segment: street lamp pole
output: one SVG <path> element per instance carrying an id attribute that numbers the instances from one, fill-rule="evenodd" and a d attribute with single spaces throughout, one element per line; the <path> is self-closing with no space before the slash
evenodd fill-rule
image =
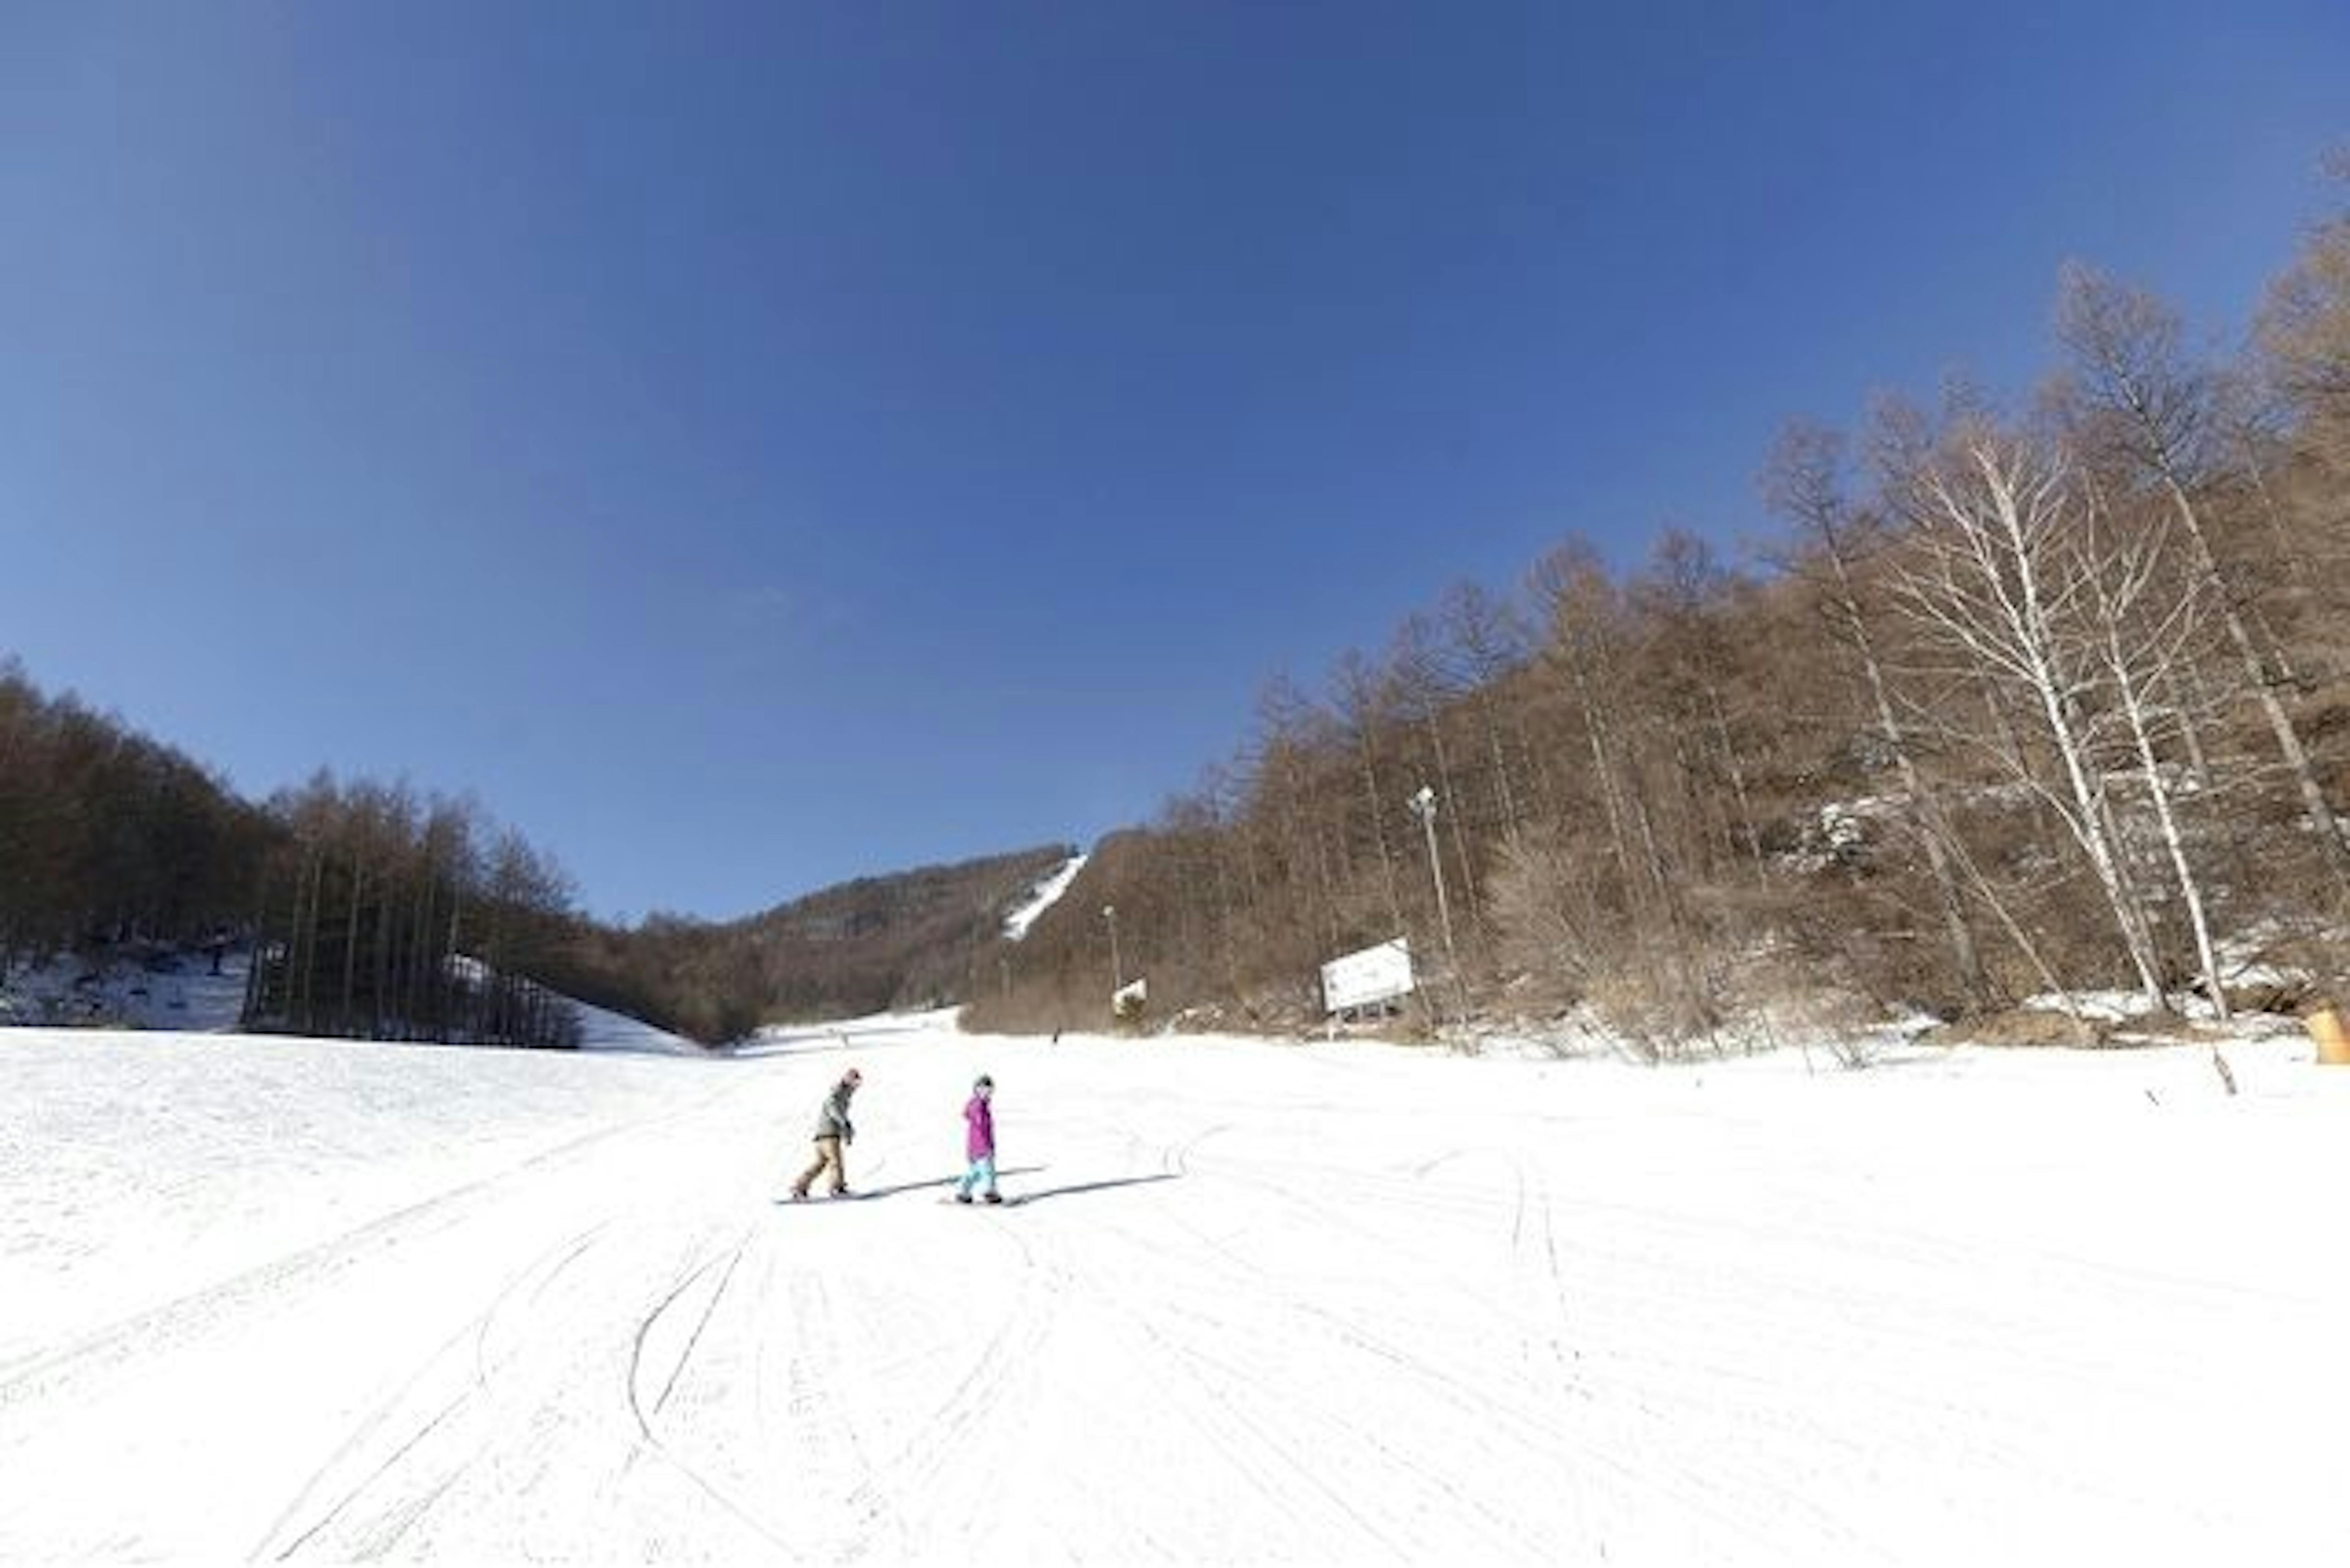
<path id="1" fill-rule="evenodd" d="M 1101 911 L 1107 926 L 1113 967 L 1113 996 L 1123 988 L 1122 963 L 1119 956 L 1115 906 L 1106 904 Z"/>
<path id="2" fill-rule="evenodd" d="M 1449 906 L 1435 830 L 1437 801 L 1433 789 L 1424 784 L 1409 799 L 1409 805 L 1423 826 L 1448 963 L 1462 999 L 1461 1008 L 1462 1023 L 1466 1022 L 1465 982 L 1461 974 L 1449 912 Z"/>

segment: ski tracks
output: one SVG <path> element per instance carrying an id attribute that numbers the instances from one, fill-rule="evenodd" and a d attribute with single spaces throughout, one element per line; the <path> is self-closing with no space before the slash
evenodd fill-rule
<path id="1" fill-rule="evenodd" d="M 944 1397 L 914 1404 L 926 1413 L 902 1428 L 876 1456 L 879 1462 L 849 1493 L 851 1507 L 863 1517 L 921 1521 L 919 1529 L 898 1528 L 901 1552 L 917 1555 L 958 1552 L 984 1538 L 997 1502 L 991 1461 L 1016 1441 L 1042 1382 L 1052 1375 L 1045 1349 L 1074 1282 L 1073 1274 L 1003 1215 L 939 1215 L 950 1222 L 978 1217 L 984 1231 L 964 1251 L 976 1254 L 976 1267 L 994 1271 L 999 1288 L 963 1298 L 967 1311 L 948 1316 L 921 1360 L 923 1374 Z"/>
<path id="2" fill-rule="evenodd" d="M 1513 1561 L 1543 1558 L 1558 1539 L 1548 1517 L 1561 1506 L 1555 1461 L 1573 1438 L 1544 1395 L 1494 1383 L 1471 1365 L 1484 1351 L 1437 1324 L 1429 1334 L 1353 1310 L 1358 1281 L 1303 1277 L 1278 1253 L 1278 1238 L 1295 1225 L 1356 1238 L 1366 1274 L 1410 1264 L 1397 1234 L 1398 1189 L 1364 1191 L 1360 1174 L 1317 1169 L 1302 1158 L 1202 1147 L 1222 1129 L 1215 1127 L 1167 1143 L 1159 1163 L 1195 1180 L 1246 1185 L 1247 1199 L 1202 1204 L 1210 1212 L 1258 1211 L 1263 1228 L 1221 1235 L 1193 1220 L 1180 1192 L 1095 1219 L 1125 1223 L 1132 1266 L 1092 1271 L 1077 1281 L 1090 1321 L 1116 1331 L 1131 1402 L 1161 1414 L 1148 1441 L 1180 1467 L 1214 1466 L 1232 1473 L 1232 1552 L 1414 1559 L 1461 1549 Z M 1515 1322 L 1520 1307 L 1462 1297 L 1467 1316 Z M 1559 1290 L 1553 1279 L 1533 1316 L 1555 1336 Z"/>
<path id="3" fill-rule="evenodd" d="M 1419 1317 L 1367 1312 L 1364 1279 L 1305 1280 L 1265 1253 L 1258 1234 L 1215 1236 L 1172 1219 L 1195 1243 L 1202 1288 L 1186 1293 L 1188 1355 L 1202 1363 L 1204 1386 L 1243 1390 L 1283 1384 L 1285 1344 L 1314 1344 L 1308 1365 L 1352 1368 L 1335 1386 L 1298 1389 L 1279 1420 L 1294 1433 L 1305 1404 L 1323 1428 L 1307 1449 L 1323 1471 L 1346 1477 L 1346 1501 L 1364 1513 L 1358 1544 L 1373 1555 L 1420 1554 L 1455 1540 L 1506 1560 L 1539 1560 L 1581 1542 L 1617 1551 L 1755 1554 L 1755 1542 L 1786 1535 L 1791 1513 L 1807 1518 L 1793 1534 L 1841 1553 L 1854 1549 L 1850 1534 L 1731 1448 L 1687 1452 L 1669 1441 L 1670 1422 L 1717 1405 L 1714 1388 L 1630 1383 L 1609 1370 L 1616 1343 L 1605 1277 L 1591 1282 L 1580 1242 L 1559 1236 L 1558 1162 L 1542 1157 L 1537 1129 L 1507 1129 L 1491 1144 L 1447 1148 L 1411 1165 L 1338 1171 L 1278 1150 L 1191 1162 L 1202 1178 L 1249 1185 L 1252 1205 L 1206 1204 L 1211 1212 L 1261 1206 L 1272 1237 L 1307 1228 L 1326 1238 L 1348 1237 L 1367 1277 L 1397 1269 L 1461 1283 L 1448 1291 L 1416 1290 Z M 1228 1293 L 1255 1304 L 1227 1322 L 1208 1304 Z M 1773 1408 L 1750 1432 L 1762 1444 L 1785 1415 Z M 1415 1536 L 1428 1518 L 1445 1521 L 1440 1536 Z M 1514 1356 L 1496 1356 L 1495 1342 L 1514 1345 Z"/>
<path id="4" fill-rule="evenodd" d="M 854 1222 L 819 1234 L 804 1216 L 780 1226 L 771 1212 L 697 1260 L 642 1310 L 631 1332 L 623 1381 L 640 1459 L 653 1461 L 735 1522 L 747 1550 L 766 1560 L 849 1562 L 957 1555 L 987 1532 L 996 1501 L 985 1452 L 1014 1441 L 1068 1282 L 1000 1216 L 887 1202 L 858 1205 L 837 1217 Z M 963 1293 L 907 1293 L 899 1254 L 912 1247 L 934 1254 L 943 1275 L 967 1274 L 982 1286 Z M 645 1485 L 641 1465 L 632 1461 L 622 1483 L 637 1490 Z"/>
<path id="5" fill-rule="evenodd" d="M 371 1411 L 304 1485 L 250 1556 L 280 1562 L 331 1541 L 338 1556 L 382 1556 L 425 1513 L 478 1454 L 485 1438 L 478 1431 L 452 1438 L 463 1428 L 476 1426 L 507 1371 L 530 1347 L 535 1338 L 518 1320 L 542 1303 L 547 1293 L 607 1229 L 598 1225 L 550 1249 L 508 1282 L 477 1319 L 447 1341 Z"/>

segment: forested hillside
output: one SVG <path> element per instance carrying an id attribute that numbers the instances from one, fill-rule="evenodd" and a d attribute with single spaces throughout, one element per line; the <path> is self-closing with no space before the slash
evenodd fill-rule
<path id="1" fill-rule="evenodd" d="M 626 930 L 574 921 L 558 958 L 540 971 L 572 995 L 659 1022 L 707 1044 L 737 1039 L 762 1023 L 814 1021 L 960 1003 L 1001 984 L 1003 919 L 1028 892 L 1074 853 L 1067 846 L 1050 846 L 970 861 L 853 880 L 734 922 L 708 922 L 659 914 Z"/>
<path id="2" fill-rule="evenodd" d="M 256 806 L 192 761 L 70 698 L 49 698 L 14 663 L 0 665 L 0 980 L 13 965 L 73 953 L 89 964 L 221 940 L 251 947 L 246 1027 L 309 1034 L 545 1046 L 576 1044 L 578 1027 L 565 995 L 602 1004 L 715 1045 L 768 1022 L 811 1020 L 963 1000 L 996 975 L 1003 917 L 1072 852 L 1060 846 L 858 880 L 732 923 L 658 915 L 631 929 L 610 928 L 578 914 L 569 876 L 518 832 L 495 824 L 477 805 L 323 774 Z"/>
<path id="3" fill-rule="evenodd" d="M 47 697 L 13 659 L 0 659 L 0 976 L 17 961 L 93 940 L 190 941 L 251 918 L 255 868 L 276 835 L 266 814 L 243 802 L 198 763 L 71 700 Z"/>
<path id="4" fill-rule="evenodd" d="M 13 661 L 0 668 L 0 979 L 15 965 L 71 956 L 92 967 L 194 946 L 241 945 L 253 952 L 244 1022 L 253 1029 L 379 1038 L 563 1046 L 577 1038 L 570 1010 L 532 978 L 566 935 L 571 898 L 563 874 L 518 835 L 491 824 L 478 807 L 369 784 L 342 785 L 326 774 L 255 806 L 195 763 L 70 697 L 49 698 Z"/>
<path id="5" fill-rule="evenodd" d="M 1151 1012 L 1299 1023 L 1317 1015 L 1316 968 L 1333 956 L 1405 934 L 1423 972 L 1422 1021 L 1466 1011 L 1543 1019 L 1586 1003 L 1660 1054 L 1682 1048 L 1762 999 L 1981 1014 L 2027 994 L 2125 989 L 2157 1009 L 2191 992 L 2222 1007 L 2277 998 L 2219 984 L 2222 951 L 2269 957 L 2338 983 L 2350 890 L 2350 624 L 2339 598 L 2350 574 L 2350 214 L 2313 233 L 2240 357 L 2215 362 L 2162 300 L 2084 267 L 2066 269 L 2053 308 L 2056 362 L 2031 399 L 2010 404 L 1955 385 L 1930 409 L 1885 399 L 1848 431 L 1796 421 L 1758 467 L 1777 534 L 1750 566 L 1678 530 L 1627 573 L 1570 535 L 1504 593 L 1455 587 L 1373 651 L 1343 658 L 1318 693 L 1283 679 L 1266 687 L 1247 744 L 1143 830 L 1111 838 L 1024 945 L 1012 995 L 984 999 L 975 1022 L 1035 1029 L 1103 1017 L 1112 983 L 1147 976 Z"/>

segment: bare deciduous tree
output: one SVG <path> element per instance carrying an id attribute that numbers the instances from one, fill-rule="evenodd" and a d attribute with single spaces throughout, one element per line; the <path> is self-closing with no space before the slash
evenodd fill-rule
<path id="1" fill-rule="evenodd" d="M 2231 586 L 2197 495 L 2209 485 L 2217 440 L 2212 379 L 2184 358 L 2177 315 L 2151 296 L 2076 265 L 2066 267 L 2060 285 L 2058 333 L 2072 359 L 2082 398 L 2116 449 L 2158 487 L 2173 507 L 2241 665 L 2244 687 L 2256 700 L 2297 789 L 2338 897 L 2350 903 L 2350 849 L 2297 728 L 2278 695 L 2277 659 L 2255 634 L 2251 612 Z"/>
<path id="2" fill-rule="evenodd" d="M 1392 925 L 1400 929 L 1403 920 L 1395 851 L 1389 842 L 1388 825 L 1393 802 L 1402 799 L 1403 789 L 1390 769 L 1382 771 L 1381 733 L 1391 726 L 1387 702 L 1392 689 L 1357 651 L 1350 650 L 1340 658 L 1332 678 L 1339 721 L 1348 734 L 1363 787 L 1362 808 L 1374 851 L 1385 907 Z"/>
<path id="3" fill-rule="evenodd" d="M 1881 741 L 1894 763 L 1918 840 L 1926 850 L 1945 932 L 1964 994 L 1971 1006 L 1985 1003 L 1991 992 L 1967 911 L 1950 849 L 1953 835 L 1947 816 L 1922 777 L 1908 735 L 1898 716 L 1885 665 L 1878 655 L 1870 610 L 1862 603 L 1859 567 L 1873 541 L 1867 521 L 1855 515 L 1844 485 L 1842 438 L 1821 427 L 1798 424 L 1785 431 L 1764 472 L 1764 493 L 1773 511 L 1799 532 L 1833 634 L 1854 653 Z"/>

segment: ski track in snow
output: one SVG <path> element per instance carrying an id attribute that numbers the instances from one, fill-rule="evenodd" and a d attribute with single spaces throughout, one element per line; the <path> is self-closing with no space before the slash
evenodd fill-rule
<path id="1" fill-rule="evenodd" d="M 2350 1088 L 2281 1044 L 2238 1052 L 2248 1096 L 2221 1101 L 2192 1053 L 1957 1059 L 1936 1070 L 1799 1077 L 1779 1061 L 1674 1071 L 1440 1058 L 1382 1047 L 972 1040 L 931 1026 L 788 1042 L 729 1063 L 16 1032 L 0 1036 L 0 1067 L 41 1101 L 0 1140 L 0 1558 L 1022 1561 L 1516 1561 L 1847 1563 L 2350 1561 L 2329 1440 L 2350 1398 L 2337 1334 L 2350 1294 L 2330 1236 Z M 849 1204 L 778 1204 L 819 1096 L 848 1059 L 865 1065 Z M 982 1058 L 1000 1080 L 1007 1209 L 952 1206 L 962 1090 Z M 173 1085 L 202 1128 L 120 1110 L 128 1093 Z M 252 1231 L 256 1183 L 283 1200 Z"/>

